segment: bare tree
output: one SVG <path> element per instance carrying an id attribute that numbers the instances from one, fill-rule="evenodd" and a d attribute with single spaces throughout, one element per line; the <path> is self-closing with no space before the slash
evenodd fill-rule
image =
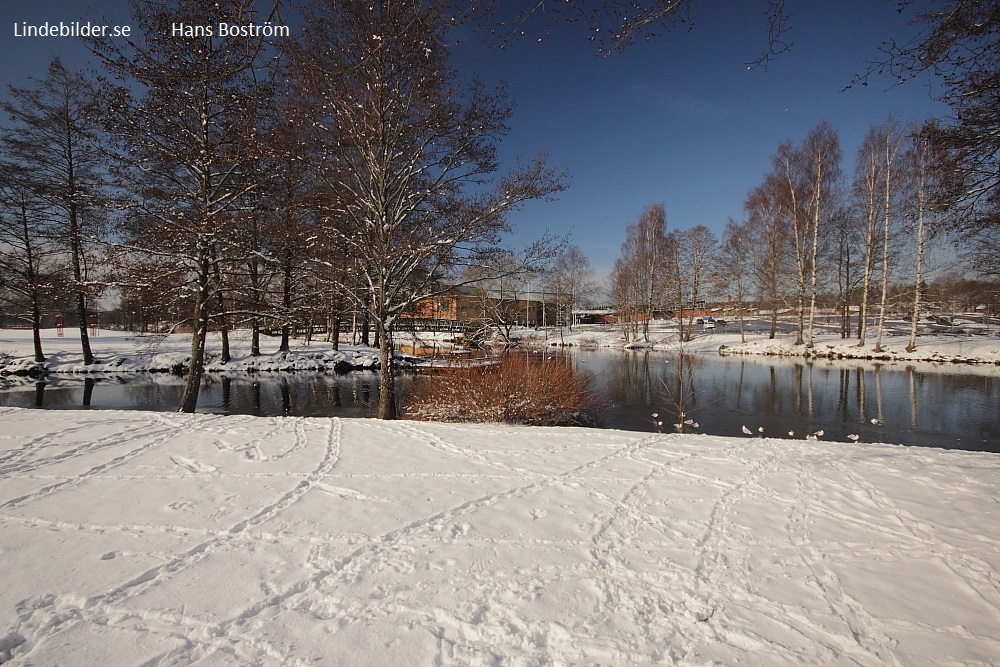
<path id="1" fill-rule="evenodd" d="M 719 253 L 720 257 L 718 269 L 714 274 L 720 287 L 727 295 L 729 302 L 733 304 L 740 331 L 741 343 L 746 343 L 745 326 L 745 301 L 750 291 L 752 271 L 752 244 L 746 225 L 741 225 L 729 218 L 724 231 Z"/>
<path id="2" fill-rule="evenodd" d="M 60 230 L 59 235 L 65 248 L 69 271 L 68 289 L 74 298 L 84 364 L 90 366 L 94 361 L 88 334 L 88 297 L 95 293 L 96 285 L 89 274 L 88 239 L 98 236 L 104 221 L 105 158 L 98 146 L 98 134 L 95 121 L 95 92 L 90 82 L 80 74 L 67 70 L 57 56 L 50 64 L 45 77 L 34 80 L 31 87 L 9 87 L 10 100 L 0 104 L 15 126 L 3 137 L 3 146 L 8 158 L 25 167 L 22 173 L 38 199 L 44 206 L 44 212 Z"/>
<path id="3" fill-rule="evenodd" d="M 597 287 L 593 277 L 593 269 L 588 259 L 577 246 L 571 246 L 557 255 L 548 276 L 551 291 L 555 294 L 558 301 L 557 307 L 563 312 L 563 320 L 567 321 L 571 332 L 573 325 L 573 311 L 583 302 L 590 298 L 596 291 Z"/>
<path id="4" fill-rule="evenodd" d="M 865 346 L 872 287 L 876 268 L 881 268 L 881 290 L 879 324 L 879 339 L 875 346 L 879 350 L 888 293 L 888 284 L 891 267 L 890 235 L 896 218 L 901 188 L 901 173 L 898 155 L 903 137 L 902 127 L 895 120 L 891 119 L 883 123 L 872 127 L 866 135 L 858 151 L 853 190 L 855 205 L 863 220 L 864 234 L 864 262 L 861 279 L 862 287 L 858 333 L 858 347 Z"/>
<path id="5" fill-rule="evenodd" d="M 903 168 L 900 152 L 905 138 L 905 129 L 894 119 L 890 118 L 886 123 L 880 148 L 882 153 L 881 204 L 882 232 L 882 280 L 876 341 L 874 351 L 880 352 L 885 323 L 888 295 L 890 268 L 890 237 L 894 226 L 901 190 L 905 187 L 904 182 L 908 177 Z"/>
<path id="6" fill-rule="evenodd" d="M 675 230 L 671 232 L 672 245 L 671 252 L 673 260 L 673 279 L 676 283 L 680 304 L 677 310 L 678 320 L 681 330 L 681 341 L 689 341 L 692 335 L 696 308 L 703 301 L 715 260 L 718 242 L 714 234 L 705 226 L 699 225 L 686 230 Z M 683 322 L 683 313 L 686 308 L 688 315 L 686 327 Z"/>
<path id="7" fill-rule="evenodd" d="M 911 309 L 910 336 L 906 350 L 911 353 L 917 349 L 917 332 L 925 287 L 926 256 L 928 232 L 936 228 L 940 220 L 940 212 L 936 207 L 942 201 L 935 190 L 941 185 L 938 169 L 940 162 L 935 153 L 936 147 L 933 138 L 936 128 L 932 121 L 909 134 L 905 158 L 912 177 L 912 186 L 909 190 L 907 206 L 910 219 L 907 229 L 913 237 L 915 260 L 913 279 L 913 295 Z"/>
<path id="8" fill-rule="evenodd" d="M 830 226 L 830 220 L 838 207 L 839 202 L 841 171 L 841 153 L 837 133 L 829 123 L 823 121 L 807 135 L 802 147 L 803 156 L 807 172 L 808 192 L 806 212 L 811 228 L 810 257 L 810 298 L 807 346 L 812 347 L 814 343 L 814 325 L 817 295 L 818 257 L 821 236 Z"/>
<path id="9" fill-rule="evenodd" d="M 877 147 L 877 139 L 874 134 L 875 130 L 871 128 L 858 152 L 854 174 L 853 195 L 855 206 L 863 223 L 863 263 L 861 277 L 861 295 L 859 307 L 858 334 L 858 347 L 864 347 L 867 332 L 871 285 L 878 256 L 878 188 L 880 176 L 879 161 L 880 152 Z"/>
<path id="10" fill-rule="evenodd" d="M 996 231 L 1000 217 L 1000 117 L 1000 57 L 1000 4 L 995 0 L 942 0 L 932 4 L 902 3 L 899 9 L 916 8 L 913 23 L 920 27 L 916 36 L 905 42 L 890 38 L 883 46 L 884 58 L 873 63 L 857 81 L 864 84 L 874 75 L 887 75 L 901 82 L 928 72 L 934 74 L 942 85 L 941 99 L 951 107 L 953 122 L 941 124 L 931 136 L 938 148 L 935 156 L 939 171 L 943 168 L 949 172 L 949 178 L 941 182 L 941 194 L 952 207 L 952 226 L 955 231 L 974 233 L 989 229 Z"/>
<path id="11" fill-rule="evenodd" d="M 851 319 L 853 297 L 860 283 L 856 263 L 860 240 L 858 225 L 859 218 L 851 207 L 841 206 L 832 218 L 833 236 L 833 259 L 836 266 L 838 296 L 837 300 L 841 313 L 840 338 L 848 339 L 852 336 Z"/>
<path id="12" fill-rule="evenodd" d="M 255 121 L 262 98 L 262 87 L 256 77 L 264 47 L 263 38 L 172 37 L 172 24 L 208 25 L 222 21 L 245 24 L 251 17 L 251 5 L 245 0 L 174 0 L 165 3 L 154 0 L 131 0 L 133 19 L 139 26 L 145 41 L 130 42 L 109 40 L 92 43 L 108 72 L 132 86 L 117 88 L 106 113 L 110 125 L 122 138 L 121 169 L 137 191 L 122 230 L 126 242 L 124 259 L 159 258 L 174 264 L 175 298 L 191 307 L 192 339 L 185 386 L 179 411 L 193 412 L 197 404 L 210 322 L 217 314 L 218 264 L 232 240 L 230 225 L 233 213 L 257 186 L 249 176 L 259 144 Z M 163 266 L 162 262 L 132 262 L 134 267 Z M 164 279 L 161 275 L 139 277 L 147 283 Z"/>
<path id="13" fill-rule="evenodd" d="M 323 159 L 335 166 L 336 178 L 326 177 L 330 188 L 343 196 L 331 197 L 329 212 L 340 224 L 324 230 L 335 237 L 345 253 L 359 260 L 366 293 L 355 297 L 370 314 L 379 334 L 381 380 L 378 416 L 387 420 L 397 415 L 391 334 L 400 312 L 418 301 L 445 291 L 443 276 L 455 265 L 476 262 L 477 255 L 509 229 L 504 214 L 528 200 L 546 198 L 565 187 L 562 175 L 548 167 L 542 157 L 519 164 L 489 191 L 482 190 L 497 169 L 496 144 L 505 133 L 511 109 L 502 91 L 490 92 L 478 84 L 462 85 L 447 64 L 448 7 L 444 2 L 412 3 L 324 0 L 306 9 L 309 27 L 303 46 L 294 52 L 294 67 L 308 73 L 311 91 L 318 96 L 325 114 L 321 119 Z"/>
<path id="14" fill-rule="evenodd" d="M 557 23 L 569 23 L 583 27 L 588 40 L 595 43 L 599 54 L 621 53 L 637 41 L 645 41 L 676 29 L 690 30 L 692 24 L 690 12 L 695 0 L 562 0 L 556 3 L 502 3 L 495 0 L 478 0 L 463 4 L 464 10 L 451 17 L 456 21 L 469 21 L 494 37 L 501 48 L 529 34 L 533 40 L 542 40 Z M 764 10 L 766 41 L 764 48 L 749 61 L 748 65 L 767 67 L 773 58 L 790 50 L 791 44 L 786 41 L 791 26 L 784 0 L 760 0 L 758 6 Z"/>
<path id="15" fill-rule="evenodd" d="M 46 300 L 64 280 L 56 261 L 61 251 L 56 241 L 57 235 L 50 217 L 44 212 L 44 204 L 38 200 L 21 166 L 0 162 L 0 285 L 0 300 L 5 310 L 24 317 L 30 322 L 32 330 L 34 361 L 45 362 L 40 334 L 42 311 Z"/>
<path id="16" fill-rule="evenodd" d="M 494 330 L 507 346 L 513 342 L 512 330 L 521 321 L 527 327 L 530 322 L 527 312 L 527 300 L 530 296 L 531 282 L 539 280 L 539 273 L 533 269 L 542 268 L 513 250 L 498 247 L 488 258 L 484 257 L 475 265 L 464 267 L 460 274 L 461 282 L 465 283 L 477 305 L 480 321 L 489 336 Z"/>
<path id="17" fill-rule="evenodd" d="M 321 249 L 319 217 L 323 215 L 328 201 L 319 193 L 320 185 L 317 173 L 320 158 L 314 153 L 310 136 L 305 127 L 311 119 L 293 94 L 283 96 L 279 112 L 280 118 L 269 136 L 266 163 L 269 172 L 264 191 L 268 204 L 268 235 L 271 241 L 270 256 L 276 272 L 276 293 L 271 313 L 282 331 L 278 350 L 286 353 L 290 348 L 290 335 L 308 309 L 307 302 L 315 293 L 313 260 Z M 335 252 L 328 243 L 322 244 L 323 260 L 328 263 L 334 259 Z M 337 224 L 335 219 L 326 222 Z"/>
<path id="18" fill-rule="evenodd" d="M 638 336 L 640 326 L 644 342 L 649 342 L 649 323 L 659 305 L 658 300 L 663 292 L 667 244 L 665 204 L 659 203 L 645 207 L 638 221 L 626 227 L 626 238 L 621 247 L 621 253 L 612 275 L 612 291 L 615 296 L 619 310 L 623 312 L 627 321 L 631 318 L 634 335 Z"/>
<path id="19" fill-rule="evenodd" d="M 773 339 L 776 335 L 778 310 L 783 302 L 783 287 L 789 264 L 788 235 L 786 231 L 787 199 L 780 180 L 773 172 L 765 176 L 764 182 L 749 193 L 744 204 L 748 217 L 746 230 L 751 256 L 751 267 L 758 303 L 766 305 L 770 310 L 770 323 L 769 338 Z"/>
<path id="20" fill-rule="evenodd" d="M 636 268 L 629 260 L 632 254 L 627 239 L 622 248 L 622 253 L 615 261 L 608 278 L 607 290 L 617 313 L 618 323 L 622 330 L 622 336 L 626 344 L 638 339 L 638 333 L 642 298 L 636 274 Z"/>
<path id="21" fill-rule="evenodd" d="M 840 150 L 836 131 L 824 120 L 809 133 L 801 146 L 796 148 L 789 141 L 780 144 L 773 158 L 773 172 L 782 184 L 784 205 L 778 210 L 786 220 L 794 257 L 797 301 L 797 326 L 796 345 L 812 346 L 817 291 L 818 257 L 821 235 L 828 222 L 833 190 L 840 176 Z M 808 309 L 808 326 L 805 318 Z"/>

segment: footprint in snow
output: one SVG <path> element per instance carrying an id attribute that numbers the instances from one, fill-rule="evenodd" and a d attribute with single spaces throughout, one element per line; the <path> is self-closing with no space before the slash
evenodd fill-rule
<path id="1" fill-rule="evenodd" d="M 484 573 L 492 569 L 492 564 L 490 560 L 480 557 L 476 557 L 469 566 L 469 573 L 476 575 Z"/>
<path id="2" fill-rule="evenodd" d="M 211 473 L 216 471 L 215 467 L 205 463 L 193 460 L 180 456 L 171 456 L 170 458 L 173 463 L 194 473 Z"/>
<path id="3" fill-rule="evenodd" d="M 385 502 L 385 499 L 376 499 L 370 498 L 359 492 L 351 489 L 333 486 L 322 482 L 317 482 L 313 485 L 318 489 L 331 495 L 347 499 L 362 500 L 370 500 L 376 502 Z"/>
<path id="4" fill-rule="evenodd" d="M 219 439 L 214 442 L 214 444 L 218 450 L 222 451 L 233 451 L 234 447 L 226 440 Z"/>

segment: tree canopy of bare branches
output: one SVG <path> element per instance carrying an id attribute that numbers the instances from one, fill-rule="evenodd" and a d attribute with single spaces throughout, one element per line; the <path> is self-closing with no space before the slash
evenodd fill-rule
<path id="1" fill-rule="evenodd" d="M 563 175 L 547 165 L 543 156 L 521 162 L 494 182 L 498 141 L 508 132 L 507 121 L 512 109 L 503 90 L 488 90 L 476 82 L 464 83 L 448 65 L 447 42 L 449 5 L 442 2 L 415 3 L 380 0 L 373 2 L 321 0 L 306 10 L 310 28 L 302 44 L 293 50 L 293 64 L 322 108 L 317 135 L 330 194 L 324 206 L 329 223 L 325 230 L 355 263 L 363 290 L 354 297 L 371 315 L 380 336 L 381 383 L 378 416 L 389 419 L 396 415 L 391 336 L 396 320 L 407 307 L 442 290 L 441 279 L 456 266 L 475 263 L 482 250 L 494 247 L 508 228 L 505 213 L 532 199 L 546 199 L 566 186 Z"/>
<path id="2" fill-rule="evenodd" d="M 120 136 L 119 170 L 130 186 L 130 207 L 121 229 L 126 256 L 129 266 L 138 269 L 151 266 L 156 273 L 130 276 L 130 284 L 161 282 L 176 288 L 166 297 L 190 310 L 192 338 L 185 388 L 179 410 L 192 413 L 196 407 L 205 356 L 205 343 L 210 321 L 219 314 L 220 262 L 232 241 L 230 224 L 235 209 L 258 185 L 248 178 L 260 149 L 256 120 L 264 91 L 256 75 L 264 45 L 263 40 L 228 39 L 210 36 L 183 38 L 171 37 L 171 24 L 205 25 L 222 20 L 244 22 L 251 5 L 245 0 L 180 0 L 167 4 L 151 0 L 131 0 L 133 16 L 144 37 L 142 41 L 107 40 L 93 44 L 109 73 L 130 85 L 117 88 L 106 109 L 109 128 Z"/>

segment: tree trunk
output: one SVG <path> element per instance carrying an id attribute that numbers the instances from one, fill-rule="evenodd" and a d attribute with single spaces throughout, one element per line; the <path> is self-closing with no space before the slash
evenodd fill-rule
<path id="1" fill-rule="evenodd" d="M 838 284 L 840 289 L 841 299 L 840 304 L 842 312 L 841 317 L 841 339 L 845 340 L 850 338 L 851 334 L 850 313 L 850 248 L 841 240 L 840 256 L 838 259 Z"/>
<path id="2" fill-rule="evenodd" d="M 46 359 L 43 353 L 40 335 L 40 325 L 41 313 L 40 300 L 37 291 L 33 289 L 31 299 L 31 308 L 33 337 L 34 359 L 37 362 L 44 362 Z"/>
<path id="3" fill-rule="evenodd" d="M 379 384 L 379 398 L 377 414 L 377 418 L 388 420 L 396 419 L 398 417 L 396 403 L 392 345 L 390 332 L 385 330 L 383 323 L 379 322 L 376 329 L 376 334 L 379 338 L 380 379 Z"/>
<path id="4" fill-rule="evenodd" d="M 890 175 L 887 166 L 886 177 L 886 187 L 883 226 L 882 278 L 879 315 L 876 342 L 874 352 L 882 352 L 881 344 L 884 328 L 887 306 L 887 298 L 889 274 L 889 257 L 890 213 Z"/>
<path id="5" fill-rule="evenodd" d="M 210 266 L 209 265 L 209 251 L 208 247 L 201 247 L 198 253 L 198 260 L 197 295 L 194 314 L 194 328 L 192 336 L 189 361 L 185 385 L 178 412 L 195 413 L 200 389 L 200 381 L 202 377 L 208 326 L 208 311 Z"/>
<path id="6" fill-rule="evenodd" d="M 290 348 L 289 335 L 292 299 L 292 269 L 290 253 L 286 250 L 284 254 L 283 262 L 282 298 L 283 314 L 284 320 L 282 324 L 281 337 L 281 342 L 279 347 L 279 351 L 284 352 L 288 352 Z"/>
<path id="7" fill-rule="evenodd" d="M 260 325 L 258 317 L 254 316 L 251 321 L 251 357 L 259 357 L 261 353 L 260 350 Z"/>
<path id="8" fill-rule="evenodd" d="M 925 174 L 922 163 L 918 168 L 917 199 L 916 259 L 914 282 L 914 294 L 912 310 L 910 338 L 906 348 L 906 352 L 914 352 L 917 347 L 916 341 L 921 303 L 921 285 L 923 278 L 924 232 L 924 216 L 926 208 L 925 195 Z M 919 145 L 917 151 L 923 150 L 925 146 Z"/>
<path id="9" fill-rule="evenodd" d="M 220 359 L 221 363 L 228 363 L 231 359 L 229 336 L 228 318 L 225 313 L 224 306 L 224 298 L 221 289 L 217 294 L 217 299 L 220 310 L 219 317 L 218 315 L 221 340 L 221 354 Z"/>
<path id="10" fill-rule="evenodd" d="M 806 344 L 808 348 L 814 347 L 814 326 L 817 290 L 817 278 L 818 268 L 817 264 L 818 254 L 818 242 L 820 219 L 821 196 L 820 192 L 822 171 L 821 161 L 818 168 L 815 186 L 817 192 L 814 203 L 814 218 L 812 222 L 811 261 L 810 271 L 811 275 L 808 329 Z"/>
<path id="11" fill-rule="evenodd" d="M 221 363 L 227 363 L 231 360 L 230 351 L 228 319 L 226 313 L 224 295 L 222 287 L 222 278 L 221 271 L 219 267 L 218 255 L 214 246 L 212 247 L 212 262 L 215 279 L 217 287 L 216 296 L 219 312 L 218 319 L 221 338 L 221 355 L 220 359 Z"/>
<path id="12" fill-rule="evenodd" d="M 916 341 L 921 303 L 921 285 L 923 278 L 922 269 L 924 249 L 923 228 L 923 203 L 921 202 L 918 216 L 917 239 L 917 250 L 914 287 L 914 296 L 912 310 L 910 338 L 906 350 L 908 352 L 914 352 L 917 347 Z"/>
<path id="13" fill-rule="evenodd" d="M 80 336 L 84 365 L 90 365 L 94 363 L 94 356 L 91 349 L 87 328 L 87 311 L 86 298 L 82 288 L 83 276 L 81 256 L 82 256 L 82 244 L 76 208 L 75 204 L 71 203 L 69 212 L 70 220 L 70 232 L 72 263 L 76 308 L 79 321 Z M 72 185 L 72 172 L 69 180 Z"/>
<path id="14" fill-rule="evenodd" d="M 339 313 L 337 313 L 332 315 L 330 326 L 330 333 L 332 341 L 332 350 L 339 350 L 339 342 L 341 331 L 341 318 Z"/>
<path id="15" fill-rule="evenodd" d="M 795 346 L 804 345 L 805 341 L 804 337 L 805 321 L 805 274 L 800 270 L 798 295 L 797 298 L 797 316 L 796 337 Z"/>
<path id="16" fill-rule="evenodd" d="M 370 346 L 370 338 L 371 320 L 369 310 L 369 301 L 365 299 L 362 310 L 361 335 L 361 344 L 365 346 Z"/>
<path id="17" fill-rule="evenodd" d="M 263 303 L 262 292 L 259 285 L 260 281 L 259 266 L 256 259 L 252 258 L 248 264 L 250 278 L 251 300 L 253 314 L 251 318 L 251 357 L 260 357 L 260 315 Z"/>
<path id="18" fill-rule="evenodd" d="M 30 298 L 31 302 L 31 307 L 33 338 L 34 360 L 40 363 L 46 360 L 43 353 L 40 335 L 41 308 L 39 291 L 37 285 L 37 277 L 35 269 L 35 261 L 32 249 L 27 210 L 26 205 L 22 202 L 20 209 L 21 229 L 24 241 L 26 256 L 26 270 L 31 292 Z"/>
<path id="19" fill-rule="evenodd" d="M 862 278 L 862 293 L 859 311 L 858 336 L 858 347 L 864 347 L 867 328 L 868 305 L 874 260 L 874 231 L 869 222 L 869 229 L 866 233 L 866 246 L 865 259 Z"/>

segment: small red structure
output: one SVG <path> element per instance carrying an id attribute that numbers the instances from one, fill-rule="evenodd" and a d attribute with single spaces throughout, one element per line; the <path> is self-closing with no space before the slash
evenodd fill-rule
<path id="1" fill-rule="evenodd" d="M 64 337 L 64 319 L 62 315 L 56 315 L 55 320 L 55 326 L 57 334 L 57 337 Z"/>
<path id="2" fill-rule="evenodd" d="M 89 316 L 90 336 L 97 336 L 98 326 L 98 319 L 97 315 L 93 314 Z"/>

